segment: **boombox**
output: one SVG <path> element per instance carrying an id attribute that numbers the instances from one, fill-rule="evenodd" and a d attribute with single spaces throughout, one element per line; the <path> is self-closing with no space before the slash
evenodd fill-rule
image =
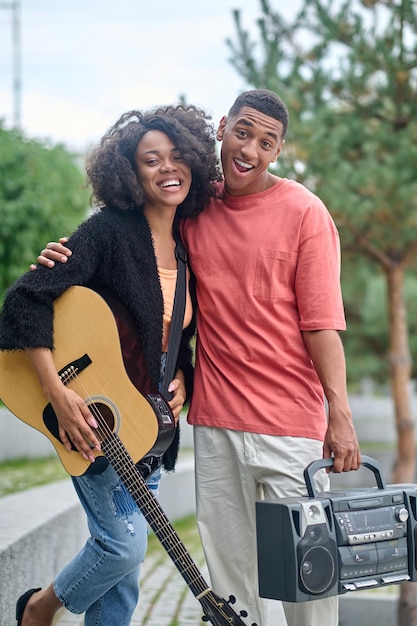
<path id="1" fill-rule="evenodd" d="M 256 503 L 256 521 L 259 583 L 259 593 L 261 597 L 293 602 L 299 602 L 328 597 L 353 591 L 417 580 L 416 550 L 417 544 L 417 484 L 385 485 L 378 462 L 368 456 L 362 456 L 362 464 L 374 473 L 377 485 L 373 488 L 317 493 L 312 479 L 318 470 L 332 465 L 333 459 L 322 459 L 311 463 L 304 471 L 307 493 L 305 497 L 264 500 Z"/>

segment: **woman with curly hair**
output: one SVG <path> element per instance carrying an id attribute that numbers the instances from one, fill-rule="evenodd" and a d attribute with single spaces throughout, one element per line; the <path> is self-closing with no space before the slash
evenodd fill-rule
<path id="1" fill-rule="evenodd" d="M 57 264 L 53 271 L 38 265 L 38 271 L 25 273 L 7 292 L 0 324 L 0 350 L 26 350 L 41 385 L 57 416 L 60 440 L 71 451 L 71 442 L 93 469 L 99 465 L 92 450 L 101 448 L 95 432 L 97 422 L 82 398 L 63 384 L 55 369 L 53 358 L 53 307 L 55 299 L 74 284 L 110 293 L 131 312 L 142 346 L 147 369 L 154 385 L 160 385 L 169 332 L 177 270 L 175 234 L 180 220 L 198 214 L 210 198 L 216 195 L 215 181 L 220 178 L 213 128 L 205 112 L 192 106 L 179 105 L 157 108 L 146 112 L 132 111 L 125 113 L 109 130 L 87 160 L 87 180 L 92 186 L 92 199 L 97 210 L 69 237 L 68 246 L 74 254 L 69 264 Z M 139 597 L 139 572 L 147 547 L 147 522 L 110 464 L 71 480 L 87 514 L 90 536 L 82 550 L 59 573 L 47 589 L 30 589 L 18 599 L 16 611 L 18 626 L 51 626 L 55 613 L 63 606 L 75 614 L 85 613 L 85 626 L 128 626 Z M 194 331 L 192 298 L 187 288 L 184 322 L 175 378 L 168 387 L 173 396 L 169 404 L 176 420 L 189 394 L 192 382 L 191 350 L 189 342 Z M 177 436 L 162 458 L 167 471 L 174 468 L 178 443 Z M 159 480 L 159 466 L 148 480 L 148 485 L 156 491 Z"/>

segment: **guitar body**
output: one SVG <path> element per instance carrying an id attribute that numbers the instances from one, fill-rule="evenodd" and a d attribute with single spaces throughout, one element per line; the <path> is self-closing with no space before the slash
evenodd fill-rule
<path id="1" fill-rule="evenodd" d="M 174 420 L 166 404 L 156 390 L 148 375 L 139 340 L 128 311 L 114 299 L 107 295 L 101 295 L 88 288 L 76 286 L 68 289 L 54 304 L 54 361 L 64 383 L 85 399 L 88 405 L 94 404 L 105 415 L 109 428 L 120 437 L 133 460 L 137 462 L 149 453 L 160 455 L 169 445 L 173 438 L 175 430 Z M 53 410 L 42 390 L 38 378 L 31 365 L 25 351 L 2 351 L 0 355 L 0 397 L 9 410 L 17 417 L 49 438 L 67 472 L 75 476 L 84 474 L 91 465 L 76 451 L 68 452 L 59 439 L 57 421 Z M 158 409 L 162 405 L 163 417 L 155 410 L 155 404 Z M 104 454 L 94 451 L 97 457 Z"/>

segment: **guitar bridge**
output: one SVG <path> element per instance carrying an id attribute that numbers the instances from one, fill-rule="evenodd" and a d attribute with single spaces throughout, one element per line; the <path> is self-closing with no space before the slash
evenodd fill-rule
<path id="1" fill-rule="evenodd" d="M 57 371 L 61 381 L 64 385 L 68 384 L 74 376 L 88 367 L 92 362 L 92 361 L 88 354 L 84 354 L 83 356 L 65 365 L 61 370 Z"/>

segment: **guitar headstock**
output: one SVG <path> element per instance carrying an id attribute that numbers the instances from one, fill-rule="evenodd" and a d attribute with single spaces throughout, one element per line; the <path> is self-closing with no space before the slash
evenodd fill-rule
<path id="1" fill-rule="evenodd" d="M 234 604 L 236 600 L 234 596 L 229 596 L 229 600 L 226 601 L 225 599 L 215 594 L 213 591 L 209 590 L 204 596 L 198 598 L 203 608 L 204 612 L 203 621 L 209 622 L 214 626 L 249 626 L 249 625 L 241 619 L 247 617 L 247 612 L 243 610 L 238 614 L 232 609 L 231 605 Z M 255 624 L 251 624 L 250 626 L 258 626 Z"/>

